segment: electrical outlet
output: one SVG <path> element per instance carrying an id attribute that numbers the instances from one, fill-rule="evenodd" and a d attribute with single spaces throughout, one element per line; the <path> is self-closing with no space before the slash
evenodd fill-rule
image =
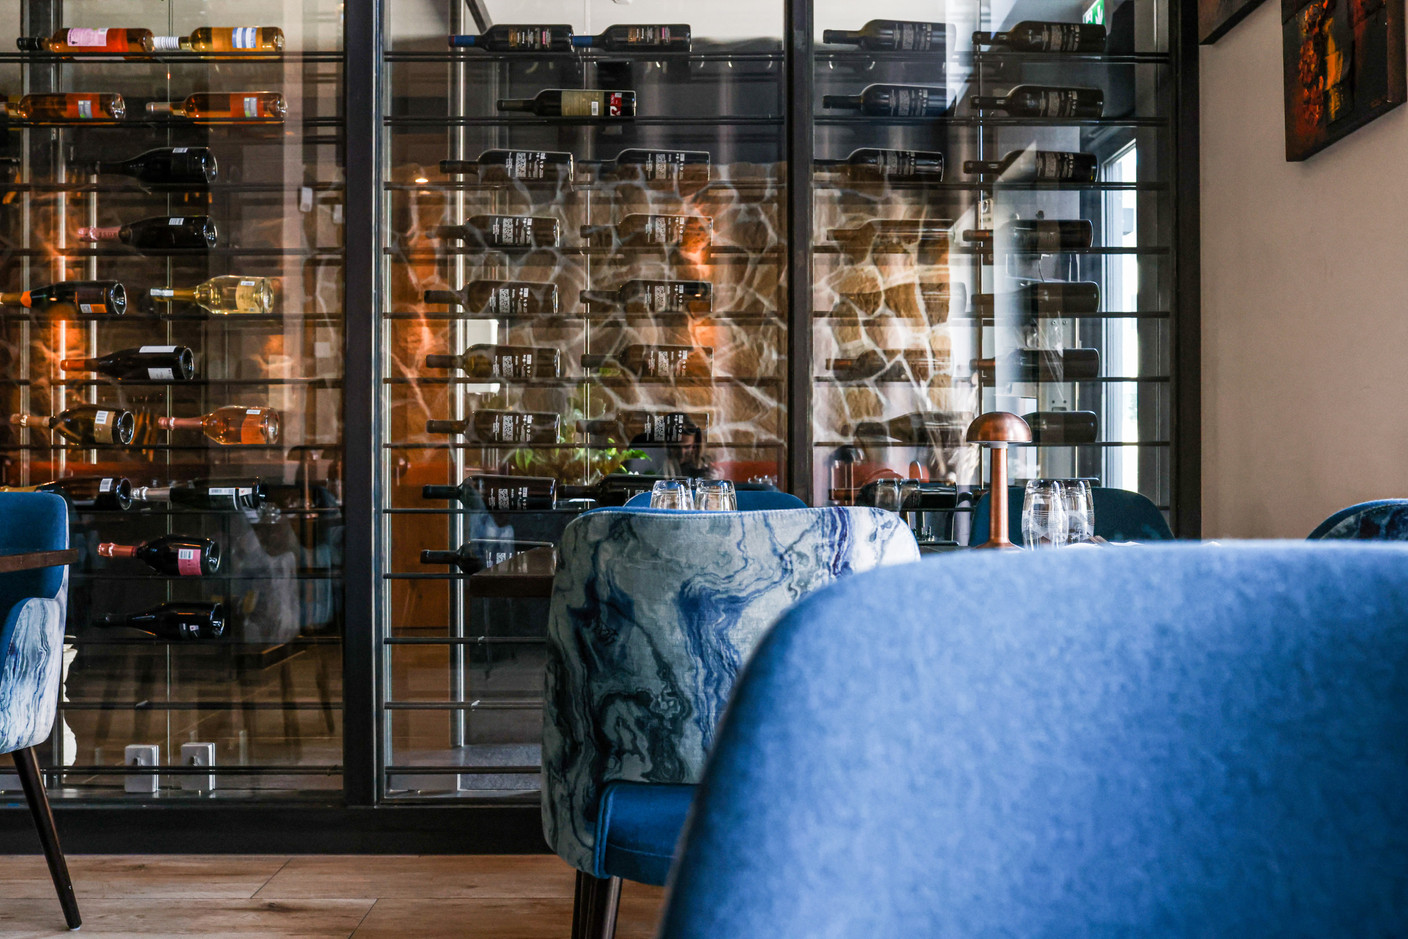
<path id="1" fill-rule="evenodd" d="M 181 766 L 186 767 L 213 767 L 215 763 L 215 755 L 216 747 L 215 743 L 189 742 L 181 745 Z M 179 777 L 181 788 L 185 790 L 210 791 L 216 789 L 215 774 L 183 774 Z"/>
<path id="2" fill-rule="evenodd" d="M 151 772 L 125 774 L 125 791 L 129 793 L 154 794 L 159 791 L 159 774 L 155 771 L 160 762 L 160 747 L 156 745 L 127 745 L 124 752 L 124 765 L 132 767 L 150 767 Z"/>

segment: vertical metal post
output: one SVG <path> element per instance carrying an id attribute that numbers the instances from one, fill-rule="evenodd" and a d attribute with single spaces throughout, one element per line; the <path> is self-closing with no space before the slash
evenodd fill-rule
<path id="1" fill-rule="evenodd" d="M 1176 158 L 1174 200 L 1176 242 L 1174 255 L 1175 301 L 1173 305 L 1174 346 L 1172 359 L 1173 409 L 1170 443 L 1172 449 L 1171 526 L 1178 539 L 1201 538 L 1201 336 L 1199 88 L 1197 29 L 1197 4 L 1187 0 L 1170 0 L 1170 46 L 1173 54 L 1175 145 Z"/>
<path id="2" fill-rule="evenodd" d="M 814 323 L 811 248 L 813 228 L 813 194 L 812 179 L 814 148 L 813 103 L 813 60 L 814 12 L 812 0 L 786 0 L 784 34 L 786 89 L 787 238 L 788 374 L 788 490 L 810 504 L 814 502 L 813 485 L 812 406 L 812 342 Z"/>

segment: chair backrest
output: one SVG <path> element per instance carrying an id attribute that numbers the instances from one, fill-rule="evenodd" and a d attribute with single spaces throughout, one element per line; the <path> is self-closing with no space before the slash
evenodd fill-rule
<path id="1" fill-rule="evenodd" d="M 1165 518 L 1152 501 L 1140 493 L 1116 488 L 1092 487 L 1096 535 L 1112 542 L 1136 541 L 1141 542 L 1172 540 L 1174 536 Z M 1015 545 L 1022 545 L 1021 520 L 1025 491 L 1024 487 L 1012 486 L 1009 490 L 1009 538 Z M 987 542 L 990 521 L 990 497 L 985 493 L 975 506 L 972 515 L 972 538 L 974 544 Z"/>
<path id="2" fill-rule="evenodd" d="M 0 754 L 31 747 L 48 738 L 54 724 L 62 662 L 64 620 L 67 603 L 67 565 L 0 574 Z M 67 505 L 61 496 L 50 493 L 0 493 L 0 554 L 61 550 L 68 546 Z"/>
<path id="3" fill-rule="evenodd" d="M 1361 503 L 1339 510 L 1324 521 L 1308 536 L 1309 540 L 1334 539 L 1408 541 L 1408 499 L 1387 499 Z"/>
<path id="4" fill-rule="evenodd" d="M 695 783 L 736 673 L 764 631 L 798 598 L 849 573 L 919 559 L 915 538 L 897 514 L 869 508 L 816 508 L 799 510 L 702 513 L 607 508 L 583 514 L 564 530 L 549 617 L 543 750 L 543 814 L 546 839 L 559 855 L 582 870 L 594 870 L 595 826 L 602 787 L 609 782 Z"/>
<path id="5" fill-rule="evenodd" d="M 68 548 L 67 504 L 61 496 L 51 493 L 0 493 L 0 554 L 60 550 Z M 54 598 L 59 594 L 65 572 L 64 566 L 0 574 L 0 629 L 13 606 L 24 600 L 32 598 Z M 9 630 L 0 631 L 0 655 L 8 648 Z"/>
<path id="6" fill-rule="evenodd" d="M 736 496 L 739 511 L 752 511 L 805 508 L 805 502 L 795 495 L 777 490 L 761 490 L 737 489 Z M 625 504 L 626 508 L 633 508 L 649 507 L 651 493 L 644 492 L 633 495 Z"/>
<path id="7" fill-rule="evenodd" d="M 1408 935 L 1408 552 L 1408 546 L 1254 543 L 1234 547 L 1189 544 L 999 556 L 977 552 L 849 578 L 800 602 L 768 634 L 746 668 L 727 711 L 676 862 L 662 937 L 743 937 Z"/>

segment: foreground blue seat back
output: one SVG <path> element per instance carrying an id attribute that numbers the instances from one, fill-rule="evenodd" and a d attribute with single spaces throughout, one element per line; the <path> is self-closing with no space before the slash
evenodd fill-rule
<path id="1" fill-rule="evenodd" d="M 867 507 L 716 513 L 601 509 L 575 519 L 564 532 L 549 618 L 543 741 L 543 823 L 548 845 L 567 862 L 595 878 L 620 877 L 663 885 L 692 793 L 687 787 L 697 782 L 719 718 L 737 672 L 764 631 L 797 599 L 846 575 L 881 565 L 917 561 L 919 548 L 898 515 Z"/>
<path id="2" fill-rule="evenodd" d="M 740 489 L 735 492 L 739 511 L 775 510 L 806 507 L 805 503 L 798 497 L 790 493 L 774 490 L 756 490 Z M 643 491 L 631 497 L 626 503 L 626 507 L 631 508 L 649 507 L 651 494 Z"/>
<path id="3" fill-rule="evenodd" d="M 1150 499 L 1138 492 L 1108 487 L 1091 487 L 1095 513 L 1095 534 L 1111 542 L 1147 542 L 1172 540 L 1174 536 L 1164 516 Z M 1025 487 L 1013 486 L 1009 488 L 1009 538 L 1016 545 L 1024 545 L 1021 529 L 1021 519 L 1025 493 Z M 975 544 L 987 541 L 990 521 L 990 498 L 985 493 L 974 507 L 971 534 Z"/>
<path id="4" fill-rule="evenodd" d="M 1408 541 L 1408 499 L 1387 499 L 1361 503 L 1338 511 L 1320 524 L 1309 536 L 1309 540 L 1335 539 L 1400 541 Z"/>
<path id="5" fill-rule="evenodd" d="M 661 936 L 671 939 L 1036 936 L 1385 936 L 1408 932 L 1408 546 L 1251 543 L 1234 547 L 1183 545 L 993 556 L 978 552 L 849 578 L 800 602 L 764 639 L 735 689 L 684 837 Z"/>

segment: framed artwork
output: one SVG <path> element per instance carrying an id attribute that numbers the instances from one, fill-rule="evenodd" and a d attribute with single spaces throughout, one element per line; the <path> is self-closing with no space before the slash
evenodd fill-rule
<path id="1" fill-rule="evenodd" d="M 1286 160 L 1301 161 L 1406 101 L 1404 3 L 1399 0 L 1282 0 Z"/>
<path id="2" fill-rule="evenodd" d="M 1212 44 L 1243 19 L 1263 1 L 1261 0 L 1198 0 L 1198 35 L 1200 44 Z"/>

